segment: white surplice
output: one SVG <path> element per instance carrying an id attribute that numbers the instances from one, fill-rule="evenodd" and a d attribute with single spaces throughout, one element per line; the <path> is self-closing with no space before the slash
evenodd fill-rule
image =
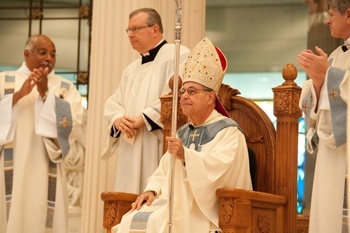
<path id="1" fill-rule="evenodd" d="M 48 77 L 48 85 L 49 91 L 45 104 L 41 99 L 35 86 L 30 94 L 22 98 L 12 107 L 12 100 L 13 94 L 3 92 L 6 86 L 5 77 L 14 77 L 12 85 L 16 93 L 20 88 L 30 73 L 24 62 L 20 70 L 0 73 L 0 179 L 0 232 L 7 233 L 29 232 L 34 233 L 67 233 L 68 208 L 67 191 L 64 168 L 60 165 L 64 157 L 60 148 L 54 141 L 61 136 L 57 129 L 56 108 L 60 101 L 69 103 L 73 122 L 67 122 L 72 126 L 72 130 L 67 139 L 72 148 L 76 139 L 75 130 L 81 123 L 83 111 L 80 94 L 71 82 L 51 72 Z M 13 148 L 13 178 L 12 197 L 9 217 L 6 213 L 4 171 L 4 148 Z M 52 229 L 46 227 L 47 220 L 49 161 L 57 164 L 57 177 L 56 195 L 52 224 Z M 70 89 L 62 88 L 62 82 L 67 83 Z M 56 96 L 62 100 L 55 100 Z"/>
<path id="2" fill-rule="evenodd" d="M 115 93 L 106 101 L 104 115 L 108 123 L 108 130 L 111 130 L 113 123 L 116 119 L 125 115 L 133 117 L 143 114 L 156 124 L 162 128 L 163 126 L 160 120 L 160 102 L 159 97 L 170 92 L 168 81 L 173 74 L 174 70 L 174 62 L 175 44 L 166 44 L 161 47 L 153 61 L 141 65 L 141 58 L 130 64 L 123 72 L 121 81 Z M 104 153 L 104 157 L 114 154 L 117 150 L 117 165 L 116 172 L 115 191 L 138 193 L 142 192 L 146 184 L 146 180 L 154 171 L 158 165 L 162 155 L 162 148 L 163 130 L 161 129 L 150 131 L 151 127 L 145 119 L 146 125 L 136 131 L 137 133 L 133 143 L 128 142 L 122 135 L 118 138 L 114 138 L 110 136 Z M 182 75 L 184 64 L 189 52 L 188 48 L 181 46 L 180 53 L 180 76 Z"/>
<path id="3" fill-rule="evenodd" d="M 221 188 L 238 188 L 252 190 L 251 179 L 249 169 L 249 159 L 246 142 L 243 133 L 239 130 L 237 126 L 231 126 L 220 130 L 212 140 L 204 144 L 200 143 L 201 151 L 199 152 L 193 149 L 185 148 L 184 156 L 185 158 L 185 166 L 178 160 L 176 160 L 174 170 L 174 196 L 173 217 L 172 221 L 173 225 L 173 232 L 190 233 L 197 232 L 206 233 L 218 230 L 219 212 L 218 199 L 216 196 L 216 189 Z M 159 166 L 152 176 L 148 179 L 148 183 L 145 190 L 153 190 L 158 194 L 152 205 L 148 207 L 145 203 L 140 210 L 127 213 L 123 218 L 120 224 L 112 229 L 120 233 L 129 232 L 131 227 L 139 230 L 134 232 L 157 233 L 165 233 L 168 229 L 168 215 L 169 179 L 171 171 L 170 167 L 172 154 L 171 156 L 167 151 L 161 160 Z M 214 110 L 204 125 L 210 124 L 226 118 Z M 136 216 L 147 223 L 135 221 Z M 151 211 L 155 211 L 149 216 L 148 216 Z"/>
<path id="4" fill-rule="evenodd" d="M 310 118 L 316 125 L 307 130 L 307 135 L 308 149 L 311 154 L 315 149 L 310 146 L 313 135 L 316 131 L 319 138 L 311 201 L 309 231 L 311 233 L 327 233 L 331 232 L 342 233 L 344 191 L 345 179 L 347 168 L 348 159 L 346 149 L 346 143 L 337 146 L 332 126 L 332 112 L 330 107 L 329 96 L 336 99 L 341 97 L 345 102 L 349 97 L 349 90 L 346 84 L 349 80 L 350 60 L 350 51 L 344 52 L 339 46 L 329 57 L 332 67 L 336 67 L 342 69 L 341 76 L 336 78 L 343 79 L 338 88 L 341 90 L 341 95 L 336 95 L 339 93 L 329 93 L 326 87 L 327 82 L 331 79 L 336 77 L 328 71 L 326 75 L 326 79 L 319 98 L 319 109 L 316 114 L 314 107 L 311 110 Z M 300 101 L 302 101 L 306 96 L 311 94 L 316 101 L 315 92 L 313 88 L 312 79 L 305 81 L 302 91 Z M 340 109 L 333 113 L 337 115 L 340 111 L 345 112 L 346 108 Z M 303 108 L 302 102 L 300 102 L 300 107 Z M 344 125 L 340 125 L 342 128 L 347 127 Z"/>

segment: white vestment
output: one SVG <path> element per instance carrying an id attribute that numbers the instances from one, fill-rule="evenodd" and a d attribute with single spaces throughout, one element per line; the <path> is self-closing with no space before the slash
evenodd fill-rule
<path id="1" fill-rule="evenodd" d="M 249 158 L 245 138 L 242 132 L 235 126 L 231 125 L 218 131 L 216 135 L 205 130 L 201 131 L 195 127 L 189 134 L 187 140 L 193 140 L 197 137 L 202 138 L 206 135 L 212 136 L 211 140 L 200 141 L 198 145 L 197 151 L 193 149 L 194 145 L 190 143 L 189 148 L 185 148 L 184 156 L 185 158 L 185 165 L 179 160 L 175 160 L 173 207 L 173 232 L 190 233 L 198 232 L 202 233 L 206 233 L 219 230 L 219 212 L 218 199 L 216 196 L 216 189 L 221 188 L 238 188 L 252 190 L 251 179 L 249 169 Z M 130 212 L 124 215 L 120 224 L 113 228 L 113 230 L 118 230 L 118 233 L 133 232 L 160 233 L 168 232 L 168 206 L 169 188 L 170 166 L 172 156 L 167 151 L 161 160 L 158 168 L 148 180 L 145 190 L 154 190 L 158 195 L 150 207 L 144 204 L 139 211 Z M 218 121 L 222 120 L 226 118 L 214 110 L 203 126 L 213 125 L 220 128 Z"/>
<path id="2" fill-rule="evenodd" d="M 108 123 L 108 130 L 111 130 L 113 123 L 116 119 L 125 115 L 131 117 L 135 117 L 141 114 L 144 115 L 145 126 L 137 130 L 137 133 L 133 143 L 128 142 L 123 136 L 118 133 L 109 137 L 108 144 L 104 156 L 114 154 L 117 148 L 117 165 L 116 172 L 115 191 L 119 191 L 133 193 L 138 193 L 142 192 L 146 185 L 146 180 L 154 171 L 157 167 L 161 158 L 162 154 L 163 125 L 160 121 L 160 102 L 159 97 L 170 92 L 168 81 L 174 72 L 174 61 L 175 45 L 171 44 L 166 44 L 161 47 L 153 61 L 141 65 L 141 57 L 129 65 L 123 72 L 121 81 L 117 90 L 106 102 L 105 106 L 104 115 Z M 184 63 L 188 55 L 189 51 L 186 47 L 181 46 L 180 53 L 180 77 L 182 74 Z M 145 116 L 161 128 L 160 129 L 152 131 Z"/>
<path id="3" fill-rule="evenodd" d="M 340 87 L 342 91 L 343 94 L 342 97 L 349 107 L 350 101 L 350 79 L 348 75 Z M 347 120 L 347 151 L 349 154 L 350 150 L 350 126 L 350 117 L 348 117 Z M 349 196 L 350 190 L 350 179 L 347 179 L 347 190 L 346 190 L 348 194 L 347 197 L 347 203 L 350 203 L 350 194 Z M 350 171 L 350 159 L 347 158 L 347 171 Z M 347 116 L 350 116 L 350 109 L 348 106 L 347 111 Z M 350 229 L 349 222 L 348 223 L 348 232 L 350 233 Z"/>
<path id="4" fill-rule="evenodd" d="M 342 233 L 344 189 L 346 172 L 347 172 L 347 160 L 346 143 L 342 143 L 341 145 L 337 145 L 335 137 L 334 126 L 339 126 L 344 129 L 346 126 L 332 118 L 342 112 L 347 111 L 346 108 L 340 108 L 335 111 L 331 109 L 331 104 L 329 98 L 337 102 L 342 99 L 343 101 L 349 98 L 349 90 L 344 84 L 348 82 L 349 76 L 348 70 L 350 70 L 350 51 L 345 52 L 339 47 L 330 55 L 331 67 L 336 67 L 340 73 L 332 73 L 329 68 L 327 72 L 325 82 L 320 95 L 317 114 L 315 110 L 316 97 L 311 78 L 304 83 L 300 100 L 300 108 L 310 107 L 302 103 L 303 99 L 310 95 L 313 100 L 310 117 L 305 116 L 306 121 L 310 120 L 310 126 L 307 130 L 307 148 L 310 153 L 313 153 L 315 149 L 312 142 L 316 132 L 318 139 L 318 147 L 312 194 L 310 213 L 309 233 L 327 233 L 331 232 Z M 334 86 L 332 90 L 327 90 L 327 84 L 336 78 L 343 81 L 337 86 Z M 345 139 L 345 135 L 343 135 L 337 138 Z M 339 90 L 341 91 L 339 96 Z"/>
<path id="5" fill-rule="evenodd" d="M 64 168 L 60 165 L 64 156 L 69 153 L 76 138 L 75 129 L 80 124 L 83 112 L 80 94 L 71 82 L 51 72 L 48 76 L 48 95 L 44 104 L 35 86 L 31 93 L 25 96 L 12 106 L 13 93 L 19 90 L 30 73 L 25 64 L 17 71 L 0 73 L 0 196 L 0 233 L 17 233 L 21 232 L 36 233 L 67 233 L 68 210 L 67 191 Z M 60 115 L 59 110 L 71 112 L 71 114 Z M 56 175 L 50 176 L 50 181 L 53 186 L 49 186 L 49 174 L 56 173 Z M 62 136 L 68 129 L 72 130 L 69 134 Z M 48 196 L 55 198 L 52 202 L 48 200 Z M 50 162 L 57 166 L 49 166 Z M 12 183 L 12 187 L 8 187 L 8 183 Z M 6 161 L 10 157 L 14 160 Z M 61 109 L 62 105 L 68 108 Z M 5 190 L 10 193 L 5 194 Z"/>

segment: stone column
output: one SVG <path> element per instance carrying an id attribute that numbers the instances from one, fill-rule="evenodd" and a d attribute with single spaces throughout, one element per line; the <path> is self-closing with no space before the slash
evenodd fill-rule
<path id="1" fill-rule="evenodd" d="M 154 8 L 161 14 L 165 30 L 164 35 L 168 42 L 172 43 L 174 39 L 175 13 L 176 7 L 175 1 L 155 0 L 144 1 L 132 0 L 124 1 L 94 0 L 93 5 L 92 36 L 91 52 L 88 115 L 87 119 L 86 148 L 86 159 L 84 183 L 84 194 L 81 227 L 81 232 L 88 233 L 92 233 L 103 232 L 102 223 L 103 204 L 100 198 L 101 191 L 113 191 L 116 162 L 116 155 L 106 160 L 101 160 L 101 155 L 108 136 L 108 132 L 103 115 L 104 104 L 106 100 L 116 89 L 119 83 L 122 70 L 133 60 L 137 58 L 138 54 L 132 50 L 125 32 L 128 22 L 128 16 L 130 12 L 138 8 L 145 7 L 150 7 Z M 204 37 L 205 29 L 205 0 L 193 0 L 189 1 L 182 1 L 182 39 L 181 44 L 191 48 Z"/>

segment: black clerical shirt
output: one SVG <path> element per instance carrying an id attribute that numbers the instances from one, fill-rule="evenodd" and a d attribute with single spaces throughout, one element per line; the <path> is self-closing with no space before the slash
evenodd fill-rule
<path id="1" fill-rule="evenodd" d="M 152 49 L 148 52 L 150 54 L 145 56 L 141 54 L 142 58 L 141 64 L 144 64 L 150 62 L 154 60 L 158 52 L 163 45 L 167 43 L 166 39 L 165 41 L 164 39 L 159 45 Z"/>
<path id="2" fill-rule="evenodd" d="M 342 49 L 345 53 L 348 49 L 348 46 L 347 45 L 343 45 L 342 48 Z"/>

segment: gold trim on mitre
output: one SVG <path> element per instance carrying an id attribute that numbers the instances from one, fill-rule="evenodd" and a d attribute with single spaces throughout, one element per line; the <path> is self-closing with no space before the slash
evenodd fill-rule
<path id="1" fill-rule="evenodd" d="M 225 73 L 227 69 L 227 60 L 225 56 L 221 51 L 221 50 L 214 46 L 208 38 L 204 38 L 196 45 L 189 55 L 185 64 L 184 74 L 183 79 L 183 83 L 191 81 L 191 82 L 195 82 L 200 84 L 211 89 L 218 95 L 219 90 Z"/>

